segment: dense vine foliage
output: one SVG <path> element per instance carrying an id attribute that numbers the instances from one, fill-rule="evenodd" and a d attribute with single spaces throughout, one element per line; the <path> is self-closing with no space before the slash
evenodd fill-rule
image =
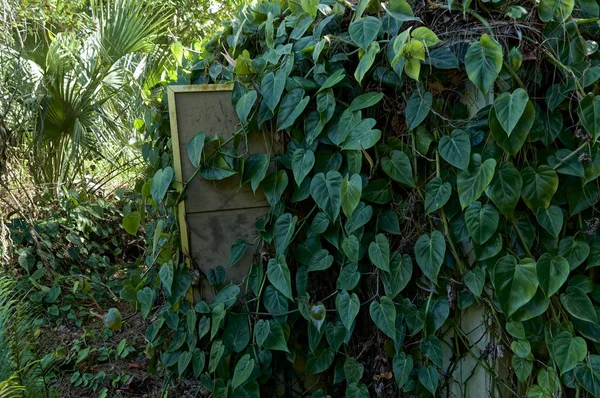
<path id="1" fill-rule="evenodd" d="M 599 315 L 600 293 L 595 267 L 600 266 L 600 223 L 595 206 L 599 198 L 600 154 L 596 141 L 600 134 L 600 57 L 597 48 L 599 4 L 591 0 L 541 0 L 538 4 L 501 1 L 452 3 L 361 0 L 355 5 L 343 1 L 303 0 L 298 2 L 263 1 L 248 7 L 207 45 L 202 60 L 187 60 L 180 83 L 234 82 L 232 100 L 241 122 L 234 139 L 225 141 L 204 130 L 190 142 L 188 155 L 199 170 L 197 178 L 220 180 L 238 175 L 242 184 L 263 188 L 271 210 L 256 223 L 260 242 L 235 241 L 228 266 L 234 266 L 249 243 L 258 249 L 250 272 L 240 286 L 225 281 L 221 265 L 206 275 L 217 294 L 210 302 L 188 303 L 185 292 L 197 282 L 197 270 L 187 270 L 180 249 L 175 207 L 184 196 L 174 189 L 168 118 L 161 109 L 146 118 L 148 178 L 141 189 L 144 204 L 126 220 L 133 233 L 148 210 L 158 214 L 158 221 L 147 224 L 149 272 L 133 279 L 124 291 L 152 321 L 147 333 L 148 354 L 178 375 L 194 375 L 215 396 L 301 396 L 438 395 L 470 383 L 457 369 L 467 358 L 489 373 L 491 394 L 539 397 L 600 395 Z M 249 154 L 243 137 L 264 130 L 284 148 L 279 155 Z M 468 313 L 478 318 L 486 343 L 483 347 L 463 325 Z M 164 305 L 150 315 L 158 296 L 164 296 Z"/>

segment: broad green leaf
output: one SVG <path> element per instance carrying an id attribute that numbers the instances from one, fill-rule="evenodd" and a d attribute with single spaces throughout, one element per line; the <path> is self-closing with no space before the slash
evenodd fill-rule
<path id="1" fill-rule="evenodd" d="M 449 163 L 461 170 L 467 170 L 470 160 L 471 144 L 469 135 L 464 130 L 456 129 L 449 135 L 444 135 L 439 142 L 439 152 L 441 157 Z"/>
<path id="2" fill-rule="evenodd" d="M 238 238 L 232 245 L 228 262 L 228 266 L 230 267 L 237 263 L 242 258 L 245 253 L 246 249 L 246 242 L 244 239 Z"/>
<path id="3" fill-rule="evenodd" d="M 327 215 L 322 212 L 318 212 L 315 216 L 312 221 L 309 232 L 316 234 L 323 234 L 328 228 L 330 224 L 330 221 Z"/>
<path id="4" fill-rule="evenodd" d="M 218 366 L 220 362 L 225 350 L 225 346 L 223 345 L 222 340 L 217 340 L 212 343 L 209 359 L 209 365 L 208 369 L 210 373 L 214 372 Z"/>
<path id="5" fill-rule="evenodd" d="M 323 173 L 319 173 L 313 177 L 310 187 L 311 196 L 312 196 L 318 206 L 334 221 L 336 220 L 339 214 L 341 205 L 341 187 L 343 179 L 339 172 L 335 171 L 329 171 L 326 175 Z"/>
<path id="6" fill-rule="evenodd" d="M 205 353 L 198 348 L 195 348 L 192 355 L 192 359 L 193 373 L 195 377 L 199 377 L 200 374 L 204 368 L 206 359 L 206 357 Z"/>
<path id="7" fill-rule="evenodd" d="M 305 93 L 303 89 L 294 89 L 285 95 L 280 104 L 279 107 L 277 122 L 277 131 L 283 130 L 291 127 L 296 120 L 302 113 L 308 104 L 310 97 L 308 96 L 304 96 Z"/>
<path id="8" fill-rule="evenodd" d="M 221 327 L 226 316 L 226 312 L 224 303 L 220 303 L 214 307 L 212 311 L 211 318 L 211 337 L 210 335 L 211 341 L 216 336 Z"/>
<path id="9" fill-rule="evenodd" d="M 336 300 L 336 308 L 342 322 L 346 330 L 350 331 L 352 327 L 354 320 L 358 314 L 360 309 L 360 301 L 357 295 L 353 292 L 351 296 L 345 289 L 337 295 Z"/>
<path id="10" fill-rule="evenodd" d="M 302 182 L 312 169 L 315 163 L 315 157 L 313 151 L 300 148 L 293 153 L 292 158 L 292 169 L 295 181 L 299 187 Z"/>
<path id="11" fill-rule="evenodd" d="M 319 89 L 317 93 L 319 93 L 329 88 L 333 87 L 343 80 L 345 77 L 345 71 L 343 68 L 339 68 L 341 69 L 338 69 L 329 76 L 323 83 Z"/>
<path id="12" fill-rule="evenodd" d="M 137 298 L 140 304 L 140 309 L 142 317 L 145 319 L 147 318 L 152 308 L 155 298 L 155 291 L 149 287 L 143 287 L 145 288 L 137 292 Z"/>
<path id="13" fill-rule="evenodd" d="M 232 381 L 232 389 L 234 390 L 245 383 L 250 377 L 254 368 L 254 359 L 251 359 L 250 354 L 245 354 L 237 363 L 235 367 L 233 376 Z"/>
<path id="14" fill-rule="evenodd" d="M 373 128 L 377 122 L 373 119 L 364 119 L 357 124 L 350 132 L 343 144 L 342 149 L 345 150 L 364 150 L 369 149 L 375 145 L 380 139 L 382 134 L 380 130 Z"/>
<path id="15" fill-rule="evenodd" d="M 389 265 L 390 259 L 390 255 L 389 242 L 387 238 L 384 234 L 379 234 L 375 237 L 375 241 L 371 242 L 369 246 L 368 251 L 369 257 L 372 263 L 378 268 L 389 273 L 390 269 Z"/>
<path id="16" fill-rule="evenodd" d="M 352 357 L 345 360 L 343 368 L 345 377 L 348 384 L 353 383 L 358 383 L 362 377 L 364 372 L 364 366 L 354 358 Z"/>
<path id="17" fill-rule="evenodd" d="M 174 176 L 172 168 L 169 166 L 163 169 L 159 169 L 154 175 L 152 179 L 152 185 L 151 190 L 152 198 L 155 203 L 159 204 L 164 198 Z"/>
<path id="18" fill-rule="evenodd" d="M 486 194 L 506 217 L 511 217 L 518 202 L 521 194 L 522 186 L 522 177 L 518 170 L 509 162 L 504 162 L 498 167 L 497 172 L 486 190 Z"/>
<path id="19" fill-rule="evenodd" d="M 536 218 L 538 222 L 546 231 L 550 233 L 553 237 L 558 238 L 559 234 L 562 229 L 564 218 L 562 211 L 559 206 L 554 205 L 550 205 L 547 209 L 541 208 L 537 210 Z"/>
<path id="20" fill-rule="evenodd" d="M 566 259 L 569 264 L 571 270 L 573 270 L 583 263 L 587 258 L 590 252 L 590 248 L 588 243 L 582 240 L 569 236 L 570 237 L 566 237 L 560 241 L 558 250 L 558 254 Z"/>
<path id="21" fill-rule="evenodd" d="M 565 148 L 561 148 L 555 152 L 555 154 L 548 157 L 548 165 L 554 168 L 560 174 L 570 175 L 578 177 L 585 177 L 585 171 L 583 166 L 580 162 L 578 158 L 574 156 L 570 156 L 572 152 L 571 150 Z"/>
<path id="22" fill-rule="evenodd" d="M 138 211 L 134 211 L 124 217 L 122 223 L 123 227 L 127 233 L 132 234 L 130 235 L 136 236 L 138 231 L 141 220 L 141 216 Z"/>
<path id="23" fill-rule="evenodd" d="M 285 213 L 278 218 L 275 223 L 274 230 L 274 237 L 276 252 L 279 255 L 284 255 L 294 235 L 296 224 L 299 217 L 293 216 L 289 213 Z"/>
<path id="24" fill-rule="evenodd" d="M 519 88 L 512 93 L 505 92 L 498 96 L 494 102 L 495 115 L 498 121 L 508 136 L 510 136 L 518 122 L 520 121 L 521 117 L 524 113 L 529 100 L 529 97 L 525 89 Z"/>
<path id="25" fill-rule="evenodd" d="M 188 157 L 193 166 L 197 168 L 200 167 L 205 140 L 205 133 L 201 132 L 193 137 L 189 142 L 187 148 Z"/>
<path id="26" fill-rule="evenodd" d="M 328 138 L 336 145 L 341 145 L 355 128 L 362 120 L 362 116 L 360 111 L 352 111 L 348 107 L 341 115 L 338 123 L 336 128 L 333 128 L 328 131 Z"/>
<path id="27" fill-rule="evenodd" d="M 372 217 L 373 213 L 373 208 L 369 205 L 365 205 L 362 201 L 354 211 L 351 218 L 346 221 L 345 228 L 347 233 L 350 234 L 364 225 L 369 222 Z"/>
<path id="28" fill-rule="evenodd" d="M 474 154 L 472 160 L 470 167 L 467 171 L 459 171 L 457 178 L 457 188 L 461 205 L 464 210 L 467 207 L 473 202 L 477 200 L 485 190 L 493 179 L 496 162 L 494 159 L 488 159 L 482 163 L 479 154 Z"/>
<path id="29" fill-rule="evenodd" d="M 312 324 L 322 334 L 321 328 L 326 318 L 326 309 L 322 302 L 317 302 L 309 305 L 309 313 Z"/>
<path id="30" fill-rule="evenodd" d="M 485 282 L 485 272 L 479 267 L 469 271 L 465 274 L 464 279 L 465 283 L 469 289 L 476 297 L 480 297 L 482 293 Z"/>
<path id="31" fill-rule="evenodd" d="M 380 51 L 380 44 L 376 41 L 371 42 L 366 51 L 360 59 L 359 63 L 355 70 L 354 76 L 357 82 L 360 84 L 366 74 L 372 66 L 375 60 L 376 56 Z"/>
<path id="32" fill-rule="evenodd" d="M 381 21 L 377 18 L 371 16 L 362 18 L 350 24 L 348 31 L 353 41 L 361 48 L 366 51 L 371 43 L 375 40 L 381 27 Z"/>
<path id="33" fill-rule="evenodd" d="M 273 258 L 268 262 L 267 271 L 267 275 L 269 280 L 274 287 L 288 298 L 293 301 L 290 272 L 284 257 L 280 256 L 277 258 Z"/>
<path id="34" fill-rule="evenodd" d="M 189 351 L 187 351 L 181 353 L 178 359 L 178 374 L 181 376 L 185 372 L 189 365 L 192 359 L 193 353 Z"/>
<path id="35" fill-rule="evenodd" d="M 540 208 L 547 209 L 552 198 L 558 189 L 559 181 L 558 176 L 553 169 L 545 165 L 541 165 L 536 170 L 531 167 L 528 167 L 522 170 L 521 175 L 523 179 L 523 185 L 521 195 L 525 203 L 534 213 Z"/>
<path id="36" fill-rule="evenodd" d="M 433 101 L 433 95 L 429 92 L 422 93 L 416 89 L 407 102 L 405 113 L 409 130 L 412 130 L 422 123 L 429 113 L 431 109 Z"/>
<path id="37" fill-rule="evenodd" d="M 258 93 L 254 90 L 250 90 L 240 97 L 236 105 L 235 109 L 241 123 L 245 124 L 248 123 L 248 117 L 257 99 Z"/>
<path id="38" fill-rule="evenodd" d="M 411 257 L 407 254 L 401 255 L 396 252 L 390 263 L 390 273 L 383 273 L 382 278 L 385 293 L 389 298 L 393 299 L 407 286 L 411 279 L 412 275 L 412 262 Z"/>
<path id="39" fill-rule="evenodd" d="M 498 212 L 493 205 L 489 204 L 482 205 L 480 201 L 478 201 L 471 203 L 465 212 L 465 220 L 468 231 L 474 241 L 479 244 L 483 244 L 489 240 L 495 232 L 498 226 L 499 216 Z"/>
<path id="40" fill-rule="evenodd" d="M 399 235 L 401 234 L 400 227 L 400 223 L 398 219 L 398 214 L 392 209 L 387 209 L 380 213 L 378 217 L 378 224 L 381 229 L 392 234 Z"/>
<path id="41" fill-rule="evenodd" d="M 575 183 L 568 185 L 567 197 L 569 203 L 570 215 L 572 216 L 576 215 L 596 204 L 600 198 L 600 190 L 596 183 L 588 183 L 582 186 L 577 182 L 573 181 Z"/>
<path id="42" fill-rule="evenodd" d="M 357 237 L 353 235 L 348 235 L 350 236 L 345 237 L 342 243 L 342 249 L 343 253 L 347 256 L 350 261 L 354 263 L 358 263 L 359 259 L 359 255 L 360 243 Z"/>
<path id="43" fill-rule="evenodd" d="M 266 321 L 262 319 L 255 324 L 254 331 L 254 335 L 256 342 L 259 346 L 263 346 L 264 343 L 269 336 L 270 332 L 270 325 L 269 321 Z"/>
<path id="44" fill-rule="evenodd" d="M 584 291 L 577 287 L 570 287 L 565 291 L 567 292 L 560 295 L 560 300 L 564 308 L 574 317 L 597 325 L 598 322 L 597 314 L 591 301 Z"/>
<path id="45" fill-rule="evenodd" d="M 362 199 L 377 204 L 386 204 L 391 202 L 393 198 L 392 184 L 390 180 L 382 178 L 372 181 L 363 188 Z"/>
<path id="46" fill-rule="evenodd" d="M 388 14 L 399 22 L 411 21 L 420 19 L 414 16 L 414 13 L 410 6 L 408 2 L 404 0 L 390 0 L 389 4 L 381 3 L 381 6 L 385 9 Z"/>
<path id="47" fill-rule="evenodd" d="M 369 394 L 368 387 L 364 384 L 357 385 L 356 381 L 348 384 L 345 394 L 345 398 L 369 398 L 370 396 Z"/>
<path id="48" fill-rule="evenodd" d="M 438 384 L 439 379 L 439 375 L 437 370 L 434 365 L 424 366 L 424 365 L 419 368 L 418 374 L 418 378 L 421 383 L 431 394 L 435 396 Z"/>
<path id="49" fill-rule="evenodd" d="M 479 89 L 485 96 L 491 88 L 500 72 L 503 63 L 502 48 L 500 44 L 487 34 L 481 36 L 480 41 L 471 44 L 469 47 L 465 56 L 465 67 L 469 78 Z"/>
<path id="50" fill-rule="evenodd" d="M 441 232 L 436 230 L 432 232 L 431 237 L 426 234 L 420 236 L 415 245 L 415 257 L 419 266 L 425 275 L 433 282 L 437 285 L 437 277 L 445 256 L 446 246 L 445 239 Z"/>
<path id="51" fill-rule="evenodd" d="M 403 352 L 395 355 L 393 361 L 393 371 L 396 382 L 399 390 L 402 390 L 403 387 L 409 379 L 410 373 L 413 368 L 413 359 L 411 355 L 407 355 Z"/>
<path id="52" fill-rule="evenodd" d="M 396 309 L 392 300 L 385 296 L 381 296 L 380 302 L 372 301 L 369 309 L 371 318 L 377 327 L 392 340 L 396 339 L 395 332 Z"/>
<path id="53" fill-rule="evenodd" d="M 592 136 L 595 142 L 600 136 L 600 95 L 595 96 L 591 93 L 589 93 L 579 103 L 577 112 L 581 123 L 589 134 Z M 548 0 L 559 2 L 564 1 L 573 4 L 573 0 Z"/>
<path id="54" fill-rule="evenodd" d="M 443 207 L 447 203 L 450 198 L 452 191 L 451 183 L 447 182 L 443 183 L 442 179 L 439 177 L 435 177 L 426 185 L 425 206 L 425 210 L 427 214 L 429 214 Z"/>
<path id="55" fill-rule="evenodd" d="M 495 107 L 492 107 L 489 114 L 489 124 L 492 135 L 500 147 L 510 154 L 516 156 L 529 136 L 532 127 L 535 121 L 535 109 L 530 100 L 526 104 L 525 109 L 520 118 L 514 127 L 510 135 L 505 131 L 497 116 L 497 111 Z"/>
<path id="56" fill-rule="evenodd" d="M 263 97 L 262 101 L 265 102 L 268 108 L 273 113 L 279 103 L 285 88 L 285 85 L 287 76 L 285 72 L 282 70 L 275 75 L 273 72 L 269 72 L 262 80 L 261 83 L 261 93 Z"/>
<path id="57" fill-rule="evenodd" d="M 272 350 L 277 350 L 287 352 L 289 353 L 286 342 L 285 335 L 282 325 L 276 320 L 268 320 L 267 335 L 262 345 L 266 348 Z M 264 334 L 264 331 L 260 332 Z M 263 325 L 263 329 L 265 328 Z"/>
<path id="58" fill-rule="evenodd" d="M 507 318 L 509 318 L 520 308 L 532 299 L 535 294 L 538 287 L 538 281 L 536 271 L 536 263 L 529 259 L 525 259 L 518 263 L 516 258 L 508 254 L 497 261 L 493 275 L 494 286 L 501 307 Z"/>
<path id="59" fill-rule="evenodd" d="M 574 0 L 540 0 L 538 11 L 540 19 L 544 22 L 549 22 L 553 20 L 559 23 L 564 22 L 571 14 L 574 8 L 575 2 Z"/>
<path id="60" fill-rule="evenodd" d="M 555 336 L 552 342 L 553 351 L 553 355 L 562 375 L 567 372 L 575 368 L 578 362 L 583 361 L 587 353 L 587 346 L 585 340 L 580 337 L 573 337 L 570 332 L 564 331 Z"/>
<path id="61" fill-rule="evenodd" d="M 253 154 L 244 160 L 244 168 L 243 173 L 242 184 L 250 181 L 252 189 L 254 193 L 258 189 L 259 185 L 265 178 L 269 166 L 270 160 L 270 156 L 267 154 Z"/>
<path id="62" fill-rule="evenodd" d="M 569 265 L 566 259 L 560 256 L 553 256 L 549 253 L 544 253 L 538 260 L 536 266 L 536 272 L 540 287 L 547 298 L 555 294 L 566 281 L 570 271 Z"/>
<path id="63" fill-rule="evenodd" d="M 164 264 L 160 267 L 159 275 L 160 279 L 163 286 L 168 295 L 171 296 L 172 292 L 172 288 L 174 275 L 174 270 L 172 262 L 168 262 Z"/>
<path id="64" fill-rule="evenodd" d="M 575 368 L 574 373 L 576 379 L 592 396 L 596 397 L 600 396 L 600 355 L 590 355 L 584 363 Z"/>
<path id="65" fill-rule="evenodd" d="M 358 284 L 360 280 L 361 275 L 358 271 L 358 267 L 356 263 L 352 263 L 345 266 L 341 271 L 336 283 L 336 288 L 342 290 L 351 290 L 355 288 Z"/>
<path id="66" fill-rule="evenodd" d="M 325 332 L 327 341 L 331 347 L 337 352 L 343 343 L 347 333 L 346 329 L 340 319 L 336 319 L 335 321 L 327 323 Z"/>
<path id="67" fill-rule="evenodd" d="M 523 383 L 528 377 L 533 369 L 533 357 L 534 356 L 530 355 L 524 358 L 520 357 L 514 354 L 511 363 L 518 380 Z"/>
<path id="68" fill-rule="evenodd" d="M 430 334 L 425 340 L 425 338 L 421 339 L 420 346 L 421 351 L 427 358 L 440 367 L 443 367 L 443 350 L 441 341 L 434 334 Z"/>
<path id="69" fill-rule="evenodd" d="M 331 267 L 335 258 L 331 255 L 330 255 L 327 249 L 321 249 L 315 253 L 312 257 L 310 262 L 308 265 L 308 271 L 311 272 L 325 270 Z"/>
<path id="70" fill-rule="evenodd" d="M 352 100 L 349 108 L 349 112 L 354 112 L 362 109 L 369 108 L 379 103 L 384 96 L 384 94 L 379 92 L 371 92 L 362 94 Z"/>
<path id="71" fill-rule="evenodd" d="M 284 170 L 280 170 L 280 171 L 272 173 L 265 178 L 264 183 L 264 189 L 265 195 L 269 204 L 273 206 L 277 205 L 280 201 L 281 196 L 285 190 L 288 184 L 288 176 Z"/>
<path id="72" fill-rule="evenodd" d="M 442 41 L 436 36 L 434 32 L 426 27 L 422 26 L 412 30 L 411 34 L 412 38 L 420 41 L 427 47 L 432 47 L 436 45 Z"/>
<path id="73" fill-rule="evenodd" d="M 353 174 L 350 178 L 349 174 L 345 176 L 341 184 L 341 206 L 344 213 L 349 219 L 360 202 L 360 198 L 362 193 L 362 177 L 358 174 Z"/>
<path id="74" fill-rule="evenodd" d="M 309 353 L 307 359 L 307 370 L 308 374 L 316 374 L 321 373 L 328 369 L 333 363 L 335 355 L 335 351 L 333 349 L 322 346 L 314 352 Z"/>
<path id="75" fill-rule="evenodd" d="M 385 157 L 381 160 L 382 168 L 387 175 L 388 175 L 393 179 L 409 187 L 414 188 L 415 184 L 412 172 L 412 168 L 410 160 L 404 152 L 397 150 L 392 150 L 389 158 Z"/>
<path id="76" fill-rule="evenodd" d="M 289 311 L 289 302 L 287 298 L 275 288 L 271 284 L 265 288 L 263 295 L 263 302 L 268 312 L 273 315 L 276 316 L 280 314 L 283 314 Z M 283 321 L 286 319 L 284 315 L 276 319 Z"/>

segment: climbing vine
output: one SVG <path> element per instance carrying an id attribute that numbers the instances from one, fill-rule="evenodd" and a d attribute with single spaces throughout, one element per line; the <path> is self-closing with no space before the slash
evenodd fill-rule
<path id="1" fill-rule="evenodd" d="M 233 140 L 218 138 L 202 127 L 187 148 L 190 161 L 199 169 L 194 178 L 221 180 L 237 175 L 241 184 L 263 190 L 271 210 L 256 222 L 258 242 L 235 241 L 228 266 L 235 267 L 249 244 L 257 249 L 251 271 L 239 285 L 225 281 L 223 266 L 215 267 L 207 276 L 185 266 L 178 239 L 185 220 L 175 221 L 176 205 L 186 194 L 175 190 L 167 115 L 161 108 L 146 117 L 148 178 L 140 189 L 143 201 L 136 217 L 152 212 L 159 217 L 146 225 L 148 272 L 133 277 L 124 292 L 152 322 L 147 332 L 148 356 L 178 376 L 194 376 L 215 396 L 378 396 L 463 394 L 470 379 L 461 366 L 469 361 L 489 374 L 491 394 L 539 397 L 600 395 L 599 315 L 600 291 L 595 267 L 600 266 L 600 221 L 595 206 L 599 198 L 600 72 L 598 1 L 542 0 L 538 3 L 498 1 L 433 2 L 360 0 L 356 5 L 340 0 L 262 1 L 246 7 L 211 41 L 200 59 L 189 59 L 180 72 L 180 83 L 233 83 L 232 101 L 241 122 Z M 265 131 L 283 151 L 273 156 L 247 152 L 245 136 Z M 185 292 L 206 277 L 216 292 L 215 299 L 190 303 Z M 479 320 L 474 328 L 464 326 L 474 315 Z M 152 311 L 154 302 L 165 303 Z"/>

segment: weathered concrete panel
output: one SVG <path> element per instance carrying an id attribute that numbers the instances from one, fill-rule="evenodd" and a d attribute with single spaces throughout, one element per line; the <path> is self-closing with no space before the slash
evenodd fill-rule
<path id="1" fill-rule="evenodd" d="M 254 194 L 249 185 L 240 188 L 240 177 L 236 175 L 221 181 L 209 181 L 198 175 L 187 187 L 186 199 L 179 209 L 179 221 L 182 225 L 181 239 L 184 253 L 188 258 L 188 265 L 199 270 L 203 275 L 207 275 L 209 270 L 221 265 L 226 270 L 227 279 L 239 283 L 248 272 L 256 249 L 257 233 L 254 222 L 268 212 L 268 203 L 261 188 Z M 227 139 L 234 135 L 239 127 L 239 120 L 231 101 L 231 86 L 217 85 L 197 85 L 193 86 L 172 86 L 168 89 L 171 130 L 173 145 L 175 173 L 179 187 L 193 175 L 196 170 L 189 160 L 187 154 L 187 144 L 198 132 L 204 132 L 208 136 L 216 135 Z M 269 140 L 272 135 L 253 133 L 248 136 L 248 153 L 268 153 L 273 146 Z M 227 267 L 231 245 L 238 237 L 247 241 L 247 250 L 241 261 L 232 268 Z M 214 292 L 205 278 L 201 278 L 202 291 L 195 290 L 194 299 L 213 297 Z"/>

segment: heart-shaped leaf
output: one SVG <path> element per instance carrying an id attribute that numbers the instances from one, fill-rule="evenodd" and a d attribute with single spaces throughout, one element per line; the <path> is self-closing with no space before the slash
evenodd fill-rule
<path id="1" fill-rule="evenodd" d="M 292 158 L 292 169 L 295 181 L 299 187 L 302 182 L 312 169 L 315 163 L 315 157 L 313 151 L 300 148 L 293 153 Z"/>
<path id="2" fill-rule="evenodd" d="M 587 346 L 585 340 L 580 337 L 573 337 L 570 332 L 564 331 L 555 336 L 552 342 L 553 351 L 553 355 L 560 370 L 562 375 L 567 372 L 575 368 L 578 362 L 582 361 L 586 357 L 587 351 Z"/>
<path id="3" fill-rule="evenodd" d="M 377 327 L 386 335 L 393 340 L 396 338 L 395 333 L 396 309 L 392 300 L 386 296 L 382 296 L 380 302 L 372 301 L 370 307 L 370 314 L 371 318 Z"/>
<path id="4" fill-rule="evenodd" d="M 422 93 L 418 91 L 415 91 L 408 100 L 406 107 L 406 119 L 409 130 L 413 130 L 425 120 L 431 109 L 433 101 L 433 95 L 429 92 Z"/>
<path id="5" fill-rule="evenodd" d="M 457 178 L 457 188 L 462 209 L 467 207 L 473 202 L 477 200 L 485 190 L 493 179 L 496 162 L 494 159 L 488 159 L 482 163 L 479 154 L 474 154 L 471 165 L 467 171 L 459 171 Z"/>
<path id="6" fill-rule="evenodd" d="M 497 261 L 493 276 L 494 285 L 500 305 L 505 314 L 509 318 L 520 308 L 532 299 L 535 294 L 538 287 L 538 281 L 536 271 L 536 263 L 530 259 L 525 259 L 518 263 L 516 258 L 508 254 Z"/>
<path id="7" fill-rule="evenodd" d="M 486 190 L 486 193 L 502 213 L 507 217 L 511 217 L 518 202 L 521 194 L 522 186 L 522 177 L 518 170 L 510 163 L 504 162 L 497 168 L 497 172 L 490 184 Z"/>
<path id="8" fill-rule="evenodd" d="M 564 22 L 571 14 L 574 8 L 575 2 L 574 0 L 540 0 L 538 11 L 540 19 L 544 22 L 549 22 L 553 20 L 559 23 Z"/>
<path id="9" fill-rule="evenodd" d="M 471 148 L 470 135 L 463 130 L 457 129 L 452 131 L 451 135 L 446 135 L 441 138 L 439 142 L 439 151 L 442 158 L 452 165 L 461 170 L 467 170 L 470 159 Z"/>
<path id="10" fill-rule="evenodd" d="M 535 109 L 532 103 L 529 100 L 526 105 L 523 113 L 518 121 L 515 125 L 510 135 L 505 130 L 499 120 L 497 115 L 497 111 L 495 107 L 490 110 L 489 121 L 490 129 L 495 140 L 502 149 L 514 156 L 518 153 L 527 139 L 530 131 L 535 121 Z"/>
<path id="11" fill-rule="evenodd" d="M 403 352 L 395 355 L 393 361 L 393 371 L 396 382 L 400 391 L 409 379 L 410 373 L 413 368 L 413 359 L 411 355 L 407 355 Z"/>
<path id="12" fill-rule="evenodd" d="M 311 182 L 310 189 L 311 195 L 319 207 L 334 221 L 336 220 L 339 214 L 341 205 L 341 188 L 343 179 L 339 172 L 335 171 L 329 171 L 326 175 L 323 173 L 319 173 L 315 175 Z"/>
<path id="13" fill-rule="evenodd" d="M 483 34 L 478 42 L 472 43 L 469 47 L 465 56 L 465 66 L 469 80 L 475 84 L 485 96 L 493 85 L 501 70 L 503 61 L 502 50 L 502 46 L 487 34 Z"/>
<path id="14" fill-rule="evenodd" d="M 159 169 L 154 175 L 152 179 L 152 186 L 151 190 L 152 198 L 155 203 L 159 204 L 164 198 L 174 176 L 172 168 L 169 166 L 163 169 Z"/>
<path id="15" fill-rule="evenodd" d="M 548 298 L 557 292 L 567 279 L 570 271 L 569 265 L 566 259 L 560 256 L 553 256 L 549 253 L 544 253 L 538 260 L 536 267 L 536 271 L 540 286 L 546 297 Z"/>
<path id="16" fill-rule="evenodd" d="M 476 268 L 467 272 L 464 278 L 465 283 L 471 292 L 477 297 L 481 296 L 485 282 L 485 272 L 480 268 Z"/>
<path id="17" fill-rule="evenodd" d="M 350 24 L 348 31 L 353 41 L 361 48 L 366 51 L 368 47 L 376 38 L 379 31 L 381 27 L 381 21 L 377 18 L 370 16 L 365 18 L 362 18 Z"/>
<path id="18" fill-rule="evenodd" d="M 337 295 L 336 300 L 336 308 L 342 322 L 346 330 L 350 331 L 352 327 L 354 320 L 358 314 L 360 309 L 360 301 L 357 295 L 353 292 L 351 296 L 345 289 Z"/>
<path id="19" fill-rule="evenodd" d="M 405 288 L 410 281 L 412 274 L 412 262 L 411 257 L 407 254 L 401 255 L 396 252 L 390 263 L 390 272 L 382 274 L 382 280 L 386 296 L 393 299 Z"/>
<path id="20" fill-rule="evenodd" d="M 250 354 L 245 354 L 237 363 L 235 367 L 233 376 L 232 381 L 232 389 L 234 390 L 246 382 L 250 377 L 254 368 L 255 361 L 251 358 Z"/>
<path id="21" fill-rule="evenodd" d="M 499 215 L 496 209 L 491 204 L 486 204 L 482 206 L 481 202 L 478 201 L 471 203 L 465 212 L 465 220 L 468 231 L 474 241 L 479 244 L 483 244 L 488 241 L 497 229 L 499 219 Z"/>
<path id="22" fill-rule="evenodd" d="M 421 383 L 431 394 L 435 396 L 438 384 L 439 379 L 439 375 L 437 369 L 433 364 L 428 366 L 420 366 L 418 373 L 418 378 Z"/>
<path id="23" fill-rule="evenodd" d="M 197 168 L 200 167 L 205 140 L 205 133 L 201 132 L 189 141 L 187 148 L 188 157 L 193 166 Z"/>
<path id="24" fill-rule="evenodd" d="M 595 324 L 599 323 L 598 322 L 597 314 L 591 301 L 582 289 L 575 287 L 569 287 L 566 292 L 560 295 L 560 300 L 565 309 L 574 317 Z"/>
<path id="25" fill-rule="evenodd" d="M 531 167 L 524 168 L 521 173 L 523 180 L 523 186 L 521 196 L 526 205 L 535 213 L 540 208 L 547 209 L 552 198 L 558 189 L 559 181 L 558 176 L 553 169 L 545 165 L 541 165 L 536 170 Z"/>
<path id="26" fill-rule="evenodd" d="M 508 136 L 510 136 L 524 112 L 529 100 L 529 96 L 525 90 L 521 88 L 517 88 L 512 94 L 507 92 L 503 93 L 497 97 L 494 103 L 495 114 L 500 124 Z"/>
<path id="27" fill-rule="evenodd" d="M 341 206 L 344 213 L 347 217 L 351 217 L 354 211 L 357 207 L 360 202 L 360 198 L 362 193 L 362 179 L 359 174 L 355 174 L 350 177 L 346 175 L 341 184 Z"/>
<path id="28" fill-rule="evenodd" d="M 404 152 L 396 150 L 392 150 L 389 158 L 385 157 L 381 160 L 382 168 L 386 174 L 396 181 L 411 188 L 415 187 L 410 160 Z"/>
<path id="29" fill-rule="evenodd" d="M 290 272 L 284 257 L 280 255 L 279 257 L 273 258 L 268 262 L 267 269 L 267 275 L 269 280 L 274 287 L 288 298 L 293 301 Z"/>
<path id="30" fill-rule="evenodd" d="M 447 182 L 443 183 L 442 179 L 439 177 L 435 177 L 426 185 L 425 206 L 425 210 L 427 214 L 431 213 L 443 207 L 447 203 L 450 198 L 452 191 L 451 184 Z"/>
<path id="31" fill-rule="evenodd" d="M 577 113 L 582 124 L 588 133 L 596 140 L 600 137 L 600 95 L 594 97 L 593 93 L 589 93 L 579 102 Z M 557 2 L 564 1 L 573 3 L 573 0 L 553 0 Z"/>
<path id="32" fill-rule="evenodd" d="M 537 210 L 536 218 L 539 224 L 554 237 L 558 238 L 563 226 L 564 217 L 562 211 L 559 206 L 551 205 L 547 209 L 541 208 Z"/>
<path id="33" fill-rule="evenodd" d="M 431 237 L 426 234 L 422 235 L 417 241 L 415 245 L 415 257 L 419 266 L 425 275 L 433 282 L 437 284 L 437 277 L 445 256 L 446 246 L 445 239 L 441 232 L 436 230 L 432 232 Z"/>
<path id="34" fill-rule="evenodd" d="M 279 255 L 284 255 L 294 235 L 296 225 L 298 218 L 294 216 L 293 217 L 290 213 L 286 213 L 277 218 L 274 228 L 274 237 L 276 252 Z"/>
<path id="35" fill-rule="evenodd" d="M 375 239 L 375 241 L 371 242 L 368 249 L 369 257 L 374 265 L 378 268 L 384 271 L 389 272 L 390 270 L 389 265 L 390 259 L 390 255 L 389 242 L 387 238 L 384 234 L 378 234 Z"/>

